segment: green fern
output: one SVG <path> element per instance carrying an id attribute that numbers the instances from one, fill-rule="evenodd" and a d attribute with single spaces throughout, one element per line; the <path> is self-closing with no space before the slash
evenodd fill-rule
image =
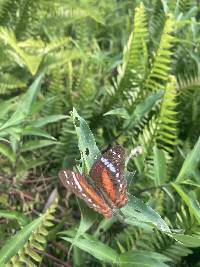
<path id="1" fill-rule="evenodd" d="M 47 228 L 53 225 L 52 222 L 53 218 L 53 213 L 54 213 L 57 206 L 57 197 L 45 213 L 46 214 L 42 215 L 41 220 L 36 225 L 36 226 L 30 235 L 26 237 L 20 245 L 20 248 L 18 245 L 17 250 L 18 250 L 12 258 L 8 261 L 6 261 L 6 267 L 19 266 L 24 266 L 25 263 L 26 265 L 27 266 L 38 266 L 38 265 L 41 261 L 42 260 L 41 253 L 45 248 L 46 242 L 46 236 L 48 235 L 48 231 Z M 15 242 L 14 240 L 13 243 Z"/>
<path id="2" fill-rule="evenodd" d="M 117 80 L 116 88 L 115 89 L 114 94 L 107 105 L 110 108 L 114 103 L 119 101 L 119 97 L 121 94 L 127 99 L 133 98 L 131 102 L 135 102 L 135 99 L 138 98 L 138 89 L 139 85 L 144 77 L 144 75 L 147 63 L 147 52 L 146 43 L 148 34 L 147 27 L 145 11 L 144 5 L 142 4 L 136 9 L 135 13 L 133 26 L 134 28 L 129 38 L 128 44 L 125 48 L 124 52 L 123 65 L 118 69 L 119 73 Z"/>
<path id="3" fill-rule="evenodd" d="M 150 71 L 145 83 L 145 86 L 146 90 L 154 91 L 155 90 L 161 90 L 165 89 L 165 86 L 168 80 L 168 76 L 171 69 L 171 57 L 173 53 L 172 51 L 172 47 L 175 41 L 175 37 L 172 34 L 174 30 L 174 23 L 173 19 L 171 15 L 167 15 L 169 16 L 166 20 L 157 51 L 156 51 Z"/>

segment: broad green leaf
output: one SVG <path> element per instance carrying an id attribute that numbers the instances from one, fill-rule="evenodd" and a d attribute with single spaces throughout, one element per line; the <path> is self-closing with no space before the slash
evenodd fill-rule
<path id="1" fill-rule="evenodd" d="M 84 160 L 88 173 L 96 159 L 100 156 L 100 152 L 97 146 L 93 135 L 89 128 L 89 127 L 86 121 L 81 117 L 79 115 L 75 109 L 73 109 L 72 115 L 78 139 L 78 143 L 79 149 L 81 153 L 82 159 Z"/>
<path id="2" fill-rule="evenodd" d="M 85 238 L 86 239 L 82 238 L 77 239 L 74 243 L 74 239 L 65 237 L 62 237 L 62 239 L 72 243 L 79 248 L 84 251 L 88 253 L 97 259 L 106 263 L 110 263 L 112 264 L 116 263 L 118 256 L 117 252 L 113 249 L 107 245 L 89 235 L 83 235 L 87 237 Z"/>
<path id="3" fill-rule="evenodd" d="M 160 254 L 155 252 L 142 250 L 134 250 L 136 251 L 132 251 L 121 254 L 119 260 L 119 265 L 125 267 L 149 267 L 166 267 L 170 265 L 165 264 L 165 262 L 169 262 L 172 260 L 162 254 Z"/>
<path id="4" fill-rule="evenodd" d="M 21 98 L 16 110 L 10 118 L 0 127 L 0 131 L 1 131 L 9 127 L 22 123 L 25 118 L 30 114 L 31 108 L 32 105 L 40 89 L 41 84 L 43 76 L 43 73 L 37 77 L 23 97 Z"/>
<path id="5" fill-rule="evenodd" d="M 187 156 L 185 160 L 179 173 L 179 174 L 176 179 L 176 183 L 180 183 L 188 179 L 188 176 L 192 176 L 193 173 L 198 166 L 198 165 L 200 161 L 200 138 L 199 138 L 193 149 Z"/>
<path id="6" fill-rule="evenodd" d="M 131 221 L 134 221 L 135 218 L 139 221 L 149 224 L 154 226 L 160 230 L 167 233 L 170 233 L 170 230 L 168 226 L 158 213 L 155 212 L 151 207 L 147 205 L 139 199 L 133 196 L 129 196 L 129 201 L 127 205 L 121 209 L 122 212 L 125 216 L 125 222 L 131 224 Z"/>
<path id="7" fill-rule="evenodd" d="M 3 264 L 6 264 L 11 258 L 13 256 L 21 249 L 28 240 L 31 234 L 39 227 L 42 222 L 42 221 L 44 218 L 43 214 L 42 216 L 41 216 L 33 221 L 27 225 L 10 239 L 9 239 L 0 251 L 0 266 L 3 266 Z"/>
<path id="8" fill-rule="evenodd" d="M 30 151 L 37 149 L 49 146 L 58 144 L 58 142 L 56 141 L 47 140 L 43 139 L 45 140 L 33 140 L 25 142 L 22 146 L 21 152 Z"/>
<path id="9" fill-rule="evenodd" d="M 126 119 L 130 119 L 130 117 L 127 110 L 124 108 L 117 108 L 112 110 L 111 110 L 108 112 L 104 114 L 104 116 L 113 115 L 115 115 L 122 118 Z"/>
<path id="10" fill-rule="evenodd" d="M 43 130 L 33 127 L 29 125 L 23 130 L 23 135 L 29 135 L 42 137 L 52 140 L 56 141 L 55 140 L 57 139 L 53 137 Z"/>
<path id="11" fill-rule="evenodd" d="M 188 235 L 180 234 L 176 234 L 172 233 L 172 235 L 174 238 L 182 243 L 183 243 L 184 246 L 193 248 L 194 247 L 200 247 L 200 232 L 197 234 Z"/>
<path id="12" fill-rule="evenodd" d="M 56 122 L 63 119 L 65 119 L 69 116 L 63 115 L 50 115 L 52 116 L 43 117 L 45 118 L 40 118 L 31 123 L 31 126 L 36 127 L 42 127 L 50 123 Z"/>
<path id="13" fill-rule="evenodd" d="M 189 194 L 184 192 L 184 191 L 181 187 L 181 186 L 175 183 L 172 183 L 172 185 L 181 197 L 185 203 L 188 207 L 190 211 L 196 218 L 199 223 L 200 223 L 200 206 L 196 199 L 191 195 Z"/>
<path id="14" fill-rule="evenodd" d="M 19 212 L 15 211 L 0 210 L 0 217 L 6 218 L 12 220 L 16 220 L 18 221 L 20 225 L 24 226 L 28 224 L 29 220 L 25 215 Z"/>
<path id="15" fill-rule="evenodd" d="M 154 165 L 153 167 L 154 171 L 155 183 L 156 186 L 162 185 L 166 180 L 167 174 L 167 170 L 166 161 L 165 157 L 164 152 L 156 147 L 153 148 L 153 152 L 154 158 L 153 156 L 154 161 Z"/>
<path id="16" fill-rule="evenodd" d="M 12 150 L 6 145 L 2 143 L 0 143 L 0 154 L 1 154 L 7 158 L 13 163 L 15 162 L 15 154 L 13 154 Z"/>

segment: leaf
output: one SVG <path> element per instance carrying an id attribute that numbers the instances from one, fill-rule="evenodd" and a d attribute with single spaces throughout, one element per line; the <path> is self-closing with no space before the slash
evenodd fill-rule
<path id="1" fill-rule="evenodd" d="M 16 110 L 10 118 L 0 127 L 0 131 L 1 131 L 9 127 L 17 125 L 23 122 L 23 121 L 30 113 L 32 105 L 40 89 L 41 84 L 43 76 L 43 73 L 41 73 L 32 84 L 29 88 L 27 92 L 25 94 L 21 99 L 18 105 Z"/>
<path id="2" fill-rule="evenodd" d="M 171 235 L 177 240 L 181 242 L 184 246 L 193 248 L 194 247 L 200 247 L 200 232 L 198 235 L 192 234 L 192 235 L 176 234 L 172 233 Z"/>
<path id="3" fill-rule="evenodd" d="M 143 117 L 151 111 L 153 107 L 156 103 L 163 95 L 163 91 L 159 91 L 154 93 L 147 97 L 141 102 L 137 105 L 133 112 L 130 116 L 130 121 L 128 121 L 124 123 L 124 127 L 128 127 L 127 126 L 131 127 L 140 122 Z"/>
<path id="4" fill-rule="evenodd" d="M 153 225 L 154 226 L 163 232 L 169 233 L 171 232 L 168 226 L 158 213 L 155 212 L 151 207 L 147 205 L 139 199 L 133 196 L 131 196 L 130 195 L 128 204 L 125 207 L 121 208 L 122 213 L 125 215 L 125 222 L 132 224 L 131 222 L 134 221 L 135 218 L 139 221 L 149 224 Z"/>
<path id="5" fill-rule="evenodd" d="M 171 261 L 171 259 L 167 257 L 162 254 L 150 251 L 140 250 L 135 250 L 137 251 L 132 251 L 121 254 L 119 260 L 119 265 L 125 267 L 149 267 L 165 267 L 170 266 L 163 263 L 166 262 Z"/>
<path id="6" fill-rule="evenodd" d="M 200 138 L 199 138 L 193 149 L 187 156 L 185 160 L 179 173 L 179 174 L 176 179 L 176 183 L 180 183 L 184 181 L 189 177 L 187 176 L 192 176 L 193 173 L 198 166 L 198 164 L 200 161 Z"/>
<path id="7" fill-rule="evenodd" d="M 190 211 L 196 218 L 199 223 L 200 223 L 200 208 L 199 204 L 195 198 L 191 195 L 188 195 L 190 194 L 184 192 L 180 185 L 179 185 L 175 183 L 171 183 L 172 185 L 181 197 L 185 203 L 188 207 Z"/>
<path id="8" fill-rule="evenodd" d="M 65 119 L 69 116 L 63 115 L 49 115 L 51 116 L 47 116 L 43 118 L 40 118 L 31 123 L 31 126 L 36 127 L 41 127 L 46 125 L 50 123 L 57 122 L 60 120 Z"/>
<path id="9" fill-rule="evenodd" d="M 22 147 L 21 151 L 23 152 L 28 151 L 29 151 L 45 147 L 52 145 L 55 145 L 59 143 L 60 142 L 48 140 L 30 140 L 32 141 L 28 141 L 23 144 Z"/>
<path id="10" fill-rule="evenodd" d="M 155 183 L 156 186 L 162 185 L 166 180 L 167 176 L 167 169 L 165 156 L 164 152 L 156 147 L 154 147 L 153 150 L 154 158 L 153 156 L 154 161 L 154 165 L 153 167 L 154 171 Z"/>
<path id="11" fill-rule="evenodd" d="M 78 200 L 80 209 L 81 209 L 81 221 L 78 229 L 76 233 L 73 241 L 69 250 L 69 252 L 79 238 L 82 235 L 91 227 L 94 222 L 96 218 L 96 214 L 86 205 L 81 201 Z M 79 250 L 76 246 L 75 250 L 79 255 L 78 250 Z"/>
<path id="12" fill-rule="evenodd" d="M 29 221 L 29 219 L 23 214 L 19 212 L 15 211 L 0 210 L 0 217 L 1 217 L 13 220 L 17 220 L 21 226 L 23 226 L 27 225 L 27 224 Z"/>
<path id="13" fill-rule="evenodd" d="M 114 216 L 109 219 L 105 219 L 101 220 L 101 221 L 98 225 L 98 227 L 94 233 L 94 235 L 93 236 L 97 238 L 104 232 L 108 231 L 108 229 L 112 227 L 112 225 L 118 221 L 118 218 Z"/>
<path id="14" fill-rule="evenodd" d="M 0 143 L 0 153 L 7 158 L 13 163 L 15 162 L 15 154 L 13 154 L 12 150 L 6 145 L 2 143 Z"/>
<path id="15" fill-rule="evenodd" d="M 118 256 L 117 252 L 113 249 L 100 241 L 89 235 L 83 235 L 87 238 L 85 239 L 81 238 L 77 239 L 74 243 L 74 239 L 65 237 L 62 237 L 62 240 L 63 239 L 74 244 L 76 246 L 82 250 L 88 253 L 97 259 L 106 263 L 110 263 L 112 264 L 116 263 Z"/>
<path id="16" fill-rule="evenodd" d="M 23 172 L 37 167 L 42 165 L 46 164 L 47 160 L 42 159 L 44 158 L 40 159 L 42 158 L 32 159 L 26 160 L 23 158 L 19 164 L 17 166 L 17 173 Z"/>
<path id="17" fill-rule="evenodd" d="M 6 45 L 8 45 L 12 48 L 9 50 L 10 49 L 7 50 L 8 52 L 11 56 L 11 58 L 15 60 L 17 64 L 21 65 L 25 64 L 32 75 L 36 75 L 35 74 L 37 71 L 42 59 L 42 56 L 40 55 L 29 55 L 22 50 L 20 46 L 21 43 L 21 47 L 23 43 L 26 44 L 26 42 L 27 41 L 18 43 L 15 36 L 13 30 L 12 32 L 9 28 L 3 27 L 1 27 L 0 30 L 0 39 L 2 39 Z"/>
<path id="18" fill-rule="evenodd" d="M 93 224 L 96 218 L 97 214 L 93 212 L 93 210 L 86 205 L 81 201 L 78 200 L 80 209 L 81 211 L 81 221 L 77 232 L 76 235 L 75 239 L 78 238 L 88 230 Z"/>
<path id="19" fill-rule="evenodd" d="M 127 110 L 124 108 L 115 108 L 117 109 L 109 110 L 111 111 L 105 113 L 104 116 L 113 115 L 115 115 L 125 119 L 130 119 L 130 117 Z"/>
<path id="20" fill-rule="evenodd" d="M 73 120 L 77 135 L 78 139 L 78 143 L 79 149 L 81 153 L 82 158 L 84 161 L 88 172 L 88 174 L 92 166 L 96 159 L 100 156 L 100 152 L 97 146 L 93 135 L 89 128 L 89 127 L 86 121 L 81 117 L 79 115 L 75 109 L 74 107 L 72 114 Z"/>
<path id="21" fill-rule="evenodd" d="M 13 237 L 6 242 L 6 243 L 0 251 L 0 266 L 7 263 L 11 258 L 13 256 L 18 252 L 20 248 L 24 247 L 23 246 L 28 240 L 30 236 L 37 228 L 41 223 L 44 217 L 45 216 L 41 216 L 33 221 L 27 225 L 21 230 Z"/>
<path id="22" fill-rule="evenodd" d="M 47 133 L 46 131 L 36 128 L 33 127 L 29 125 L 23 130 L 23 135 L 26 136 L 24 135 L 29 135 L 42 137 L 52 140 L 56 141 L 55 140 L 57 139 Z"/>

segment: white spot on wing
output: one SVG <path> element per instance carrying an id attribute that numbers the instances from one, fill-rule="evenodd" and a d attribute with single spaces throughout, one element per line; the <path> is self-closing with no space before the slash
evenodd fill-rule
<path id="1" fill-rule="evenodd" d="M 65 172 L 64 170 L 64 174 L 67 179 L 68 177 L 66 170 Z"/>
<path id="2" fill-rule="evenodd" d="M 72 172 L 72 175 L 74 179 L 75 184 L 76 186 L 75 185 L 75 189 L 77 185 L 78 188 L 81 193 L 82 192 L 82 188 L 76 177 L 75 173 Z"/>
<path id="3" fill-rule="evenodd" d="M 110 171 L 115 172 L 116 172 L 116 170 L 113 165 L 113 164 L 108 161 L 109 160 L 102 157 L 101 160 L 104 164 L 104 165 L 108 167 Z"/>
<path id="4" fill-rule="evenodd" d="M 116 177 L 118 178 L 119 177 L 119 173 L 116 173 Z"/>

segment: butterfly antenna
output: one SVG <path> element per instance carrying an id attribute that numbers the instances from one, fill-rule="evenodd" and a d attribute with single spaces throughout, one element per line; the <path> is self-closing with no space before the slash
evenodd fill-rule
<path id="1" fill-rule="evenodd" d="M 132 157 L 136 157 L 142 154 L 143 151 L 142 146 L 138 146 L 134 148 L 133 148 L 130 153 L 126 160 L 125 165 L 127 166 L 129 162 Z"/>

